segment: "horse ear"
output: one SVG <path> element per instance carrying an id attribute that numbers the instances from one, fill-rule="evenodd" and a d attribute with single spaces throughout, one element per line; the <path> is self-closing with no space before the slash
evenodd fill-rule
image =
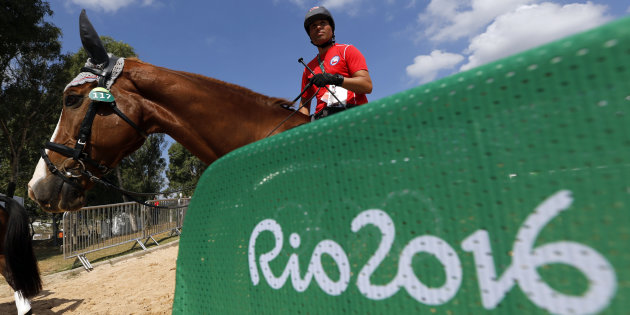
<path id="1" fill-rule="evenodd" d="M 109 58 L 101 40 L 100 39 L 98 34 L 95 30 L 88 18 L 84 8 L 81 12 L 79 21 L 80 35 L 81 40 L 83 46 L 91 60 L 92 63 L 96 65 L 105 64 L 105 67 L 109 61 Z"/>

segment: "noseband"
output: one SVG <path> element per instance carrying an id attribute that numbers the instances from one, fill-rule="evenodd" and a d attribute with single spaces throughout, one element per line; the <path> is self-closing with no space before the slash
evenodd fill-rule
<path id="1" fill-rule="evenodd" d="M 102 180 L 92 174 L 85 166 L 89 165 L 95 168 L 103 175 L 107 174 L 112 168 L 93 159 L 84 150 L 87 143 L 90 137 L 93 121 L 100 106 L 109 106 L 114 112 L 118 116 L 126 122 L 145 138 L 148 135 L 136 125 L 132 120 L 122 113 L 116 105 L 114 97 L 106 88 L 108 80 L 111 78 L 113 69 L 119 58 L 117 57 L 111 57 L 108 63 L 92 67 L 88 66 L 82 68 L 81 72 L 90 72 L 98 77 L 98 86 L 90 92 L 90 96 L 91 102 L 80 127 L 78 136 L 74 148 L 61 144 L 50 142 L 46 142 L 45 147 L 40 149 L 41 156 L 51 173 L 61 178 L 65 182 L 76 188 L 81 188 L 76 179 L 85 176 L 91 180 L 101 182 Z M 61 169 L 54 165 L 51 161 L 45 149 L 56 152 L 64 156 L 68 157 L 62 164 Z M 78 166 L 68 169 L 66 164 L 71 160 L 76 161 Z"/>

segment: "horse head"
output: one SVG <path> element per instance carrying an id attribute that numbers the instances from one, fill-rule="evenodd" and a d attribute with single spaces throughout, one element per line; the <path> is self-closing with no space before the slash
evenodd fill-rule
<path id="1" fill-rule="evenodd" d="M 41 153 L 41 158 L 29 184 L 29 197 L 39 203 L 44 210 L 51 212 L 79 210 L 85 204 L 85 191 L 90 188 L 97 179 L 142 145 L 148 133 L 166 133 L 208 165 L 234 149 L 269 136 L 309 122 L 309 117 L 296 111 L 290 112 L 283 108 L 292 105 L 288 100 L 262 95 L 242 87 L 196 74 L 157 67 L 135 59 L 116 58 L 108 55 L 96 32 L 83 11 L 80 17 L 81 40 L 90 58 L 81 73 L 67 86 L 64 95 L 62 112 L 54 134 Z"/>
<path id="2" fill-rule="evenodd" d="M 80 33 L 83 46 L 88 54 L 89 59 L 82 71 L 66 88 L 63 95 L 63 109 L 58 123 L 51 139 L 41 151 L 42 156 L 28 185 L 30 198 L 37 202 L 44 210 L 51 212 L 71 211 L 80 209 L 85 204 L 85 191 L 93 185 L 91 177 L 100 177 L 117 165 L 120 160 L 141 146 L 147 136 L 139 126 L 141 115 L 138 97 L 123 92 L 124 88 L 129 87 L 129 82 L 121 82 L 112 88 L 113 81 L 121 74 L 124 60 L 108 55 L 98 35 L 83 10 L 80 16 Z"/>

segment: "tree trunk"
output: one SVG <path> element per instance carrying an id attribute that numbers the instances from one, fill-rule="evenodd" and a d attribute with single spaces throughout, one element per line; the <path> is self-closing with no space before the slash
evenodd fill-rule
<path id="1" fill-rule="evenodd" d="M 138 231 L 138 225 L 136 216 L 131 212 L 129 213 L 128 214 L 129 218 L 132 232 L 134 232 L 134 233 Z M 119 167 L 116 167 L 115 169 L 119 187 L 123 188 L 123 184 L 121 172 Z M 122 197 L 125 202 L 129 202 L 130 201 L 128 197 L 127 196 L 123 194 Z"/>
<path id="2" fill-rule="evenodd" d="M 58 236 L 59 232 L 58 221 L 58 215 L 54 213 L 52 215 L 53 234 L 53 240 L 54 246 L 60 246 Z M 65 230 L 64 233 L 66 232 Z"/>
<path id="3" fill-rule="evenodd" d="M 118 186 L 121 188 L 123 188 L 123 182 L 121 172 L 119 167 L 117 167 L 115 168 L 117 180 L 118 182 Z M 128 202 L 130 201 L 128 197 L 124 194 L 122 195 L 124 202 Z"/>

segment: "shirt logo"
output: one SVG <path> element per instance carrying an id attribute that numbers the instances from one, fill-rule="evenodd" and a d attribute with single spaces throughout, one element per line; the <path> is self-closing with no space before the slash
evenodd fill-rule
<path id="1" fill-rule="evenodd" d="M 335 56 L 331 59 L 330 64 L 332 66 L 334 66 L 339 62 L 340 58 L 338 55 L 336 56 Z"/>

